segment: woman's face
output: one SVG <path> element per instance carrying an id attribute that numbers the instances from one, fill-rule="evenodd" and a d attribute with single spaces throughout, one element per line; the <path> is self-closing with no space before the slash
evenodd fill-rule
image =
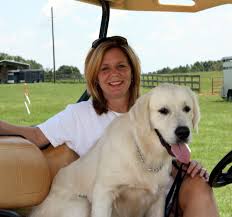
<path id="1" fill-rule="evenodd" d="M 127 98 L 128 100 L 129 94 L 129 89 L 131 82 L 131 67 L 126 56 L 121 49 L 117 48 L 113 48 L 109 50 L 108 50 L 103 57 L 103 58 L 98 75 L 98 81 L 100 86 L 107 101 L 115 99 L 123 98 Z"/>

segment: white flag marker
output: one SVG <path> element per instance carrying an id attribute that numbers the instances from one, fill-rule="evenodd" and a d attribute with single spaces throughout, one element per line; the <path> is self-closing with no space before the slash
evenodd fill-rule
<path id="1" fill-rule="evenodd" d="M 30 115 L 30 111 L 26 101 L 24 101 L 25 106 L 28 114 Z"/>
<path id="2" fill-rule="evenodd" d="M 28 115 L 32 114 L 31 113 L 29 107 L 29 106 L 31 103 L 30 99 L 29 98 L 29 89 L 26 82 L 25 84 L 24 82 L 24 99 L 25 97 L 24 102 Z"/>
<path id="3" fill-rule="evenodd" d="M 29 104 L 31 104 L 29 97 L 25 92 L 25 96 Z"/>

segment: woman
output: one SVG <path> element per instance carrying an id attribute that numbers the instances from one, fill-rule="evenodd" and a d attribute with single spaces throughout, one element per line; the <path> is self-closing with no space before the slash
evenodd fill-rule
<path id="1" fill-rule="evenodd" d="M 40 147 L 50 142 L 54 147 L 65 143 L 79 155 L 81 156 L 85 154 L 102 134 L 104 130 L 114 118 L 122 113 L 127 112 L 139 96 L 140 74 L 140 64 L 138 58 L 127 42 L 125 38 L 118 36 L 114 36 L 94 41 L 91 49 L 87 56 L 85 64 L 85 74 L 88 91 L 91 96 L 90 100 L 76 104 L 70 105 L 63 111 L 36 127 L 29 127 L 15 126 L 4 122 L 0 122 L 0 134 L 17 134 L 23 136 Z M 212 216 L 210 217 L 218 216 L 218 214 L 211 188 L 206 183 L 208 176 L 207 172 L 201 167 L 199 163 L 192 161 L 186 172 L 191 175 L 185 179 L 180 189 L 179 200 L 180 208 L 184 216 L 191 217 Z"/>

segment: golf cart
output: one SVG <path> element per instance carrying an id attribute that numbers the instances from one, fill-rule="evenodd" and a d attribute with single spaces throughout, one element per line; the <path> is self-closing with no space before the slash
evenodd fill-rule
<path id="1" fill-rule="evenodd" d="M 0 156 L 1 162 L 0 166 L 1 176 L 0 201 L 0 217 L 19 217 L 19 214 L 11 209 L 34 206 L 40 203 L 47 195 L 53 178 L 59 169 L 69 164 L 79 157 L 64 144 L 56 148 L 54 148 L 49 144 L 41 150 L 36 146 L 22 137 L 9 135 L 2 135 L 0 138 Z M 232 0 L 213 0 L 209 1 L 201 0 L 196 0 L 192 6 L 180 5 L 165 5 L 161 4 L 157 1 L 151 0 L 144 0 L 140 1 L 136 0 L 115 0 L 109 1 L 99 0 L 81 0 L 81 1 L 92 4 L 99 5 L 102 7 L 102 18 L 99 36 L 99 38 L 103 38 L 107 36 L 107 32 L 110 14 L 110 8 L 141 11 L 158 11 L 195 12 L 220 5 L 230 3 L 232 3 Z M 232 167 L 228 168 L 228 166 L 232 161 L 232 150 L 218 163 L 211 173 L 209 183 L 213 187 L 220 187 L 232 183 Z M 87 100 L 89 96 L 86 91 L 77 102 Z M 226 167 L 228 170 L 224 171 Z"/>

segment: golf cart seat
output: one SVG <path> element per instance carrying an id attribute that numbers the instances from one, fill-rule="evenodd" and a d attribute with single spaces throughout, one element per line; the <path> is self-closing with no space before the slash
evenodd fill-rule
<path id="1" fill-rule="evenodd" d="M 41 150 L 35 145 L 23 138 L 14 136 L 0 136 L 0 172 L 1 176 L 0 183 L 0 208 L 9 209 L 36 206 L 45 198 L 49 191 L 52 180 L 60 168 L 67 165 L 78 158 L 77 154 L 70 150 L 65 144 L 56 148 L 52 148 L 50 144 L 45 150 Z"/>

